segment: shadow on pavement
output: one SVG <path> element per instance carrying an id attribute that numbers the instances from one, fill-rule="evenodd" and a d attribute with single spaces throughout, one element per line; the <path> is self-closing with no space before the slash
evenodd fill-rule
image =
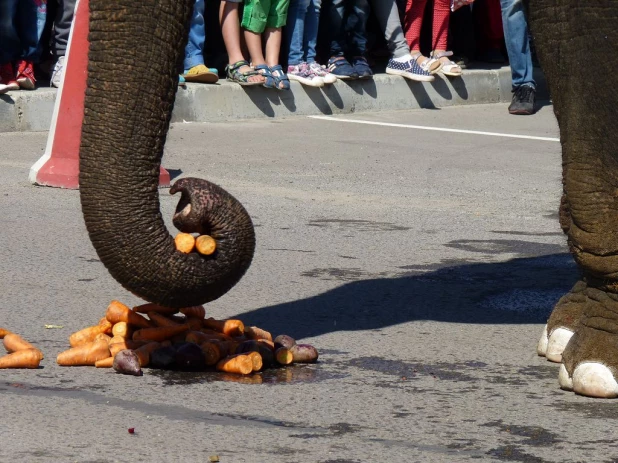
<path id="1" fill-rule="evenodd" d="M 331 290 L 313 297 L 261 308 L 238 315 L 247 325 L 257 325 L 276 333 L 285 333 L 299 339 L 340 331 L 372 330 L 417 320 L 479 324 L 515 324 L 544 323 L 557 300 L 571 288 L 579 276 L 575 263 L 569 253 L 557 253 L 536 257 L 518 258 L 498 263 L 478 263 L 444 262 L 430 266 L 407 266 L 402 269 L 402 277 L 370 279 L 349 282 Z M 353 269 L 317 269 L 301 274 L 305 278 L 350 279 L 362 278 L 362 271 L 356 269 L 356 278 Z"/>

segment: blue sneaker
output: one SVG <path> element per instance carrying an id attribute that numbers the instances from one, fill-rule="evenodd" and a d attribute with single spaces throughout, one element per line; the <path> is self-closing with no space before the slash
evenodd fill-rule
<path id="1" fill-rule="evenodd" d="M 421 68 L 421 67 L 414 58 L 406 62 L 400 62 L 390 59 L 386 68 L 386 74 L 398 75 L 411 80 L 425 82 L 431 82 L 436 78 L 427 71 Z"/>
<path id="2" fill-rule="evenodd" d="M 373 77 L 373 73 L 367 61 L 364 57 L 354 57 L 352 63 L 354 70 L 358 75 L 360 79 L 369 79 Z"/>
<path id="3" fill-rule="evenodd" d="M 359 75 L 354 68 L 342 55 L 338 57 L 332 57 L 328 62 L 328 70 L 339 79 L 345 80 L 346 79 L 357 79 Z"/>

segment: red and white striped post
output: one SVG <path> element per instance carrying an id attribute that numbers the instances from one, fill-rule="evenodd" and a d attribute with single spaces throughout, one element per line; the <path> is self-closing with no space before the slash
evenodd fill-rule
<path id="1" fill-rule="evenodd" d="M 79 188 L 79 151 L 84 110 L 84 100 L 86 88 L 89 43 L 88 39 L 89 25 L 89 0 L 77 0 L 67 48 L 61 85 L 56 96 L 55 104 L 45 152 L 41 158 L 32 166 L 29 176 L 31 183 L 38 185 L 74 189 Z M 170 176 L 168 171 L 161 167 L 159 181 L 161 187 L 170 187 Z"/>

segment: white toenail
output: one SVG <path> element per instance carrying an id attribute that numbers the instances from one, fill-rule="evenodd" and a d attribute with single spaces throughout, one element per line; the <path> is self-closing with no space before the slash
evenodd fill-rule
<path id="1" fill-rule="evenodd" d="M 547 351 L 548 340 L 547 323 L 544 327 L 542 334 L 538 343 L 537 350 L 538 355 L 543 356 L 545 356 Z"/>
<path id="2" fill-rule="evenodd" d="M 610 369 L 601 363 L 591 362 L 579 364 L 573 372 L 573 389 L 576 393 L 590 397 L 605 398 L 613 398 L 618 397 L 618 385 Z"/>
<path id="3" fill-rule="evenodd" d="M 559 372 L 559 380 L 560 388 L 564 390 L 572 391 L 573 389 L 573 380 L 570 376 L 569 378 L 568 372 L 564 364 L 561 364 Z"/>
<path id="4" fill-rule="evenodd" d="M 573 334 L 573 331 L 562 327 L 554 330 L 549 337 L 547 349 L 546 354 L 546 358 L 550 361 L 558 363 L 562 361 L 562 354 Z"/>

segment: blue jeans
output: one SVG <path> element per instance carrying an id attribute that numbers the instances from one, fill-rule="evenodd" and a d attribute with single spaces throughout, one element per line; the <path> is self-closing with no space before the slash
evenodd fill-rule
<path id="1" fill-rule="evenodd" d="M 204 47 L 206 34 L 204 18 L 205 4 L 205 0 L 196 0 L 194 6 L 190 26 L 188 42 L 185 48 L 184 70 L 188 70 L 197 65 L 204 65 L 203 51 Z"/>
<path id="2" fill-rule="evenodd" d="M 46 0 L 0 0 L 0 64 L 5 64 L 20 59 L 37 62 L 41 53 L 40 40 L 46 20 L 47 4 Z"/>
<path id="3" fill-rule="evenodd" d="M 311 63 L 315 61 L 320 9 L 322 0 L 290 0 L 286 30 L 286 38 L 289 46 L 288 65 L 297 65 L 303 62 Z"/>
<path id="4" fill-rule="evenodd" d="M 511 69 L 513 89 L 523 85 L 527 85 L 535 88 L 535 82 L 533 78 L 533 68 L 530 47 L 529 31 L 527 22 L 526 13 L 524 9 L 523 0 L 501 0 L 501 7 L 504 33 L 507 51 Z"/>
<path id="5" fill-rule="evenodd" d="M 333 0 L 331 5 L 329 18 L 330 20 L 330 29 L 333 34 L 330 50 L 330 55 L 334 57 L 346 55 L 353 56 L 365 56 L 367 41 L 366 25 L 370 8 L 368 0 Z"/>

